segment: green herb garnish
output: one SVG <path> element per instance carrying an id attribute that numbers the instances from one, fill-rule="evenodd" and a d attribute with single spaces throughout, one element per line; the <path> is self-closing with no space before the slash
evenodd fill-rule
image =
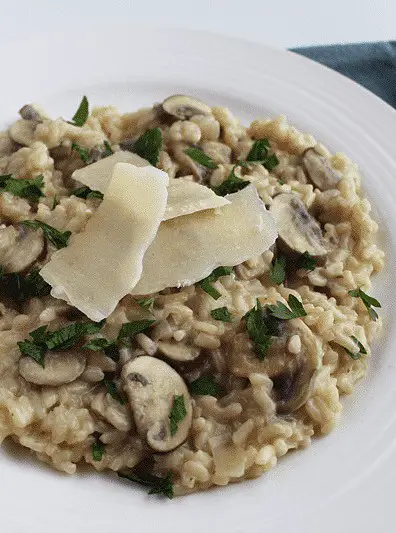
<path id="1" fill-rule="evenodd" d="M 6 293 L 8 295 L 16 301 L 21 302 L 25 301 L 33 297 L 42 297 L 48 295 L 51 289 L 50 285 L 46 283 L 39 273 L 39 269 L 35 268 L 25 277 L 18 273 L 13 273 L 5 274 L 2 271 L 0 278 L 2 288 Z"/>
<path id="2" fill-rule="evenodd" d="M 104 158 L 114 154 L 114 152 L 111 147 L 110 143 L 108 141 L 104 141 L 104 149 L 102 153 L 102 158 Z"/>
<path id="3" fill-rule="evenodd" d="M 270 269 L 270 277 L 273 282 L 278 285 L 283 284 L 286 278 L 286 258 L 283 256 L 279 256 L 281 257 L 276 258 Z"/>
<path id="4" fill-rule="evenodd" d="M 36 220 L 25 220 L 21 222 L 25 226 L 34 229 L 41 229 L 47 239 L 55 248 L 60 249 L 66 247 L 72 232 L 68 231 L 62 232 L 51 226 L 43 222 Z"/>
<path id="5" fill-rule="evenodd" d="M 53 197 L 52 210 L 54 210 L 55 209 L 58 204 L 59 206 L 59 202 L 56 195 Z"/>
<path id="6" fill-rule="evenodd" d="M 298 268 L 304 269 L 308 271 L 311 271 L 315 269 L 317 265 L 317 260 L 306 251 L 302 254 L 301 254 L 298 260 L 297 264 Z"/>
<path id="7" fill-rule="evenodd" d="M 189 387 L 190 393 L 194 395 L 210 395 L 216 397 L 220 394 L 220 387 L 217 385 L 212 377 L 204 375 L 192 382 Z"/>
<path id="8" fill-rule="evenodd" d="M 35 343 L 34 341 L 28 340 L 20 341 L 17 344 L 19 348 L 22 355 L 31 357 L 33 359 L 41 366 L 44 368 L 44 359 L 46 351 L 46 347 Z"/>
<path id="9" fill-rule="evenodd" d="M 84 125 L 89 115 L 89 105 L 88 100 L 86 96 L 83 96 L 82 100 L 77 110 L 72 119 L 72 120 L 74 124 L 75 125 L 80 127 Z"/>
<path id="10" fill-rule="evenodd" d="M 366 355 L 367 351 L 363 345 L 355 336 L 351 336 L 351 339 L 354 341 L 357 346 L 359 350 L 357 353 L 354 353 L 349 350 L 345 348 L 345 349 L 348 354 L 352 359 L 357 360 L 361 358 L 361 355 Z"/>
<path id="11" fill-rule="evenodd" d="M 268 305 L 269 312 L 275 317 L 284 320 L 288 320 L 297 318 L 307 316 L 307 314 L 302 304 L 295 296 L 290 294 L 288 300 L 289 309 L 284 303 L 278 301 L 276 305 Z"/>
<path id="12" fill-rule="evenodd" d="M 210 169 L 215 169 L 219 167 L 203 150 L 199 148 L 190 147 L 186 149 L 183 152 L 200 165 Z"/>
<path id="13" fill-rule="evenodd" d="M 84 148 L 79 145 L 75 143 L 72 143 L 71 147 L 72 151 L 75 151 L 84 163 L 88 163 L 91 155 L 91 151 L 87 148 Z"/>
<path id="14" fill-rule="evenodd" d="M 349 295 L 360 298 L 364 304 L 372 320 L 376 321 L 378 318 L 378 314 L 373 307 L 381 308 L 381 305 L 379 301 L 363 292 L 360 288 L 348 291 Z"/>
<path id="15" fill-rule="evenodd" d="M 249 337 L 253 343 L 257 357 L 262 361 L 265 357 L 266 353 L 272 342 L 272 335 L 268 328 L 264 319 L 263 309 L 259 300 L 257 298 L 256 302 L 256 306 L 251 309 L 244 317 L 246 322 L 246 326 Z"/>
<path id="16" fill-rule="evenodd" d="M 149 297 L 151 298 L 147 298 L 137 299 L 136 301 L 140 307 L 147 310 L 152 313 L 154 311 L 153 310 L 155 299 L 154 297 Z"/>
<path id="17" fill-rule="evenodd" d="M 105 452 L 105 447 L 103 443 L 98 439 L 97 439 L 93 442 L 92 447 L 92 457 L 94 461 L 101 461 Z"/>
<path id="18" fill-rule="evenodd" d="M 31 179 L 16 179 L 10 174 L 0 176 L 0 193 L 5 192 L 11 193 L 15 196 L 26 198 L 34 202 L 38 202 L 40 198 L 44 196 L 42 189 L 44 185 L 44 181 L 43 174 Z"/>
<path id="19" fill-rule="evenodd" d="M 133 152 L 137 154 L 143 158 L 147 160 L 154 166 L 156 166 L 159 160 L 160 152 L 162 148 L 162 134 L 160 128 L 154 128 L 147 131 L 139 137 L 135 143 L 133 148 Z"/>
<path id="20" fill-rule="evenodd" d="M 118 341 L 126 342 L 133 338 L 135 335 L 144 331 L 151 327 L 155 322 L 155 320 L 143 319 L 145 320 L 140 320 L 122 324 L 118 337 Z"/>
<path id="21" fill-rule="evenodd" d="M 267 170 L 271 170 L 276 167 L 279 163 L 278 157 L 274 154 L 269 155 L 268 151 L 270 147 L 269 141 L 266 139 L 257 139 L 254 143 L 246 159 L 246 163 L 254 163 L 263 165 Z"/>
<path id="22" fill-rule="evenodd" d="M 173 484 L 171 480 L 172 478 L 172 472 L 169 472 L 165 478 L 158 477 L 151 474 L 146 474 L 144 478 L 134 473 L 128 473 L 118 472 L 118 477 L 134 482 L 146 487 L 150 487 L 151 489 L 148 494 L 154 494 L 163 495 L 170 499 L 172 499 L 174 495 Z"/>
<path id="23" fill-rule="evenodd" d="M 223 307 L 212 310 L 210 313 L 212 317 L 216 320 L 226 322 L 230 322 L 232 321 L 232 317 L 230 312 L 227 307 Z"/>
<path id="24" fill-rule="evenodd" d="M 88 349 L 92 351 L 103 351 L 109 357 L 115 361 L 119 361 L 119 351 L 117 346 L 114 341 L 110 341 L 104 338 L 94 338 L 96 339 L 91 339 L 88 343 L 83 346 L 82 345 L 82 349 Z"/>
<path id="25" fill-rule="evenodd" d="M 170 432 L 171 436 L 175 435 L 178 429 L 178 423 L 182 421 L 185 417 L 187 415 L 187 411 L 185 406 L 184 397 L 183 395 L 174 395 L 173 401 L 173 405 L 169 416 L 170 422 Z"/>
<path id="26" fill-rule="evenodd" d="M 91 190 L 88 186 L 83 186 L 73 191 L 71 194 L 77 197 L 85 199 L 103 199 L 103 194 L 99 191 L 95 190 Z"/>
<path id="27" fill-rule="evenodd" d="M 103 382 L 107 390 L 111 397 L 117 401 L 122 405 L 126 404 L 124 399 L 123 399 L 118 391 L 116 384 L 112 381 L 104 378 Z"/>
<path id="28" fill-rule="evenodd" d="M 275 154 L 271 154 L 271 155 L 267 157 L 265 161 L 264 160 L 262 164 L 268 171 L 272 170 L 279 164 L 279 160 Z"/>
<path id="29" fill-rule="evenodd" d="M 231 267 L 218 267 L 208 276 L 195 284 L 216 300 L 221 297 L 221 293 L 214 288 L 211 283 L 215 282 L 221 277 L 229 275 L 234 271 Z"/>
<path id="30" fill-rule="evenodd" d="M 237 192 L 243 189 L 250 184 L 250 181 L 244 180 L 237 176 L 235 172 L 236 167 L 240 165 L 235 165 L 232 169 L 227 179 L 217 187 L 213 187 L 213 191 L 219 196 L 223 196 Z"/>

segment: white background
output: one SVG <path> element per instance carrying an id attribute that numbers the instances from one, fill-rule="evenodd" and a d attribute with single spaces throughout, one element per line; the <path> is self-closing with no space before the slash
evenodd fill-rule
<path id="1" fill-rule="evenodd" d="M 70 39 L 77 40 L 86 27 L 123 20 L 133 25 L 157 27 L 173 27 L 199 29 L 243 38 L 279 47 L 288 47 L 327 43 L 384 40 L 396 38 L 396 0 L 390 0 L 201 0 L 60 0 L 0 0 L 0 42 L 24 33 L 40 33 L 50 26 L 54 29 L 70 27 Z"/>

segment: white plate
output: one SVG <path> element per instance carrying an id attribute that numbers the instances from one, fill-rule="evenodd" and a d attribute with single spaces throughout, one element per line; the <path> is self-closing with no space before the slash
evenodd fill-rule
<path id="1" fill-rule="evenodd" d="M 295 453 L 281 461 L 278 467 L 260 479 L 171 501 L 161 501 L 111 476 L 84 473 L 73 477 L 61 475 L 37 464 L 36 460 L 26 456 L 25 463 L 5 450 L 0 456 L 1 474 L 0 499 L 2 512 L 1 529 L 7 533 L 64 533 L 153 531 L 178 533 L 211 531 L 225 533 L 268 531 L 272 533 L 318 533 L 349 532 L 370 533 L 383 527 L 385 531 L 392 531 L 394 483 L 396 471 L 396 402 L 395 325 L 396 284 L 391 276 L 396 260 L 396 203 L 396 161 L 395 150 L 396 112 L 370 93 L 345 78 L 311 61 L 288 52 L 268 49 L 258 45 L 202 33 L 136 29 L 129 27 L 106 28 L 66 35 L 50 35 L 41 28 L 36 40 L 11 42 L 1 52 L 2 71 L 0 113 L 2 122 L 14 120 L 18 109 L 25 103 L 32 100 L 42 104 L 53 114 L 71 117 L 83 93 L 87 94 L 91 104 L 115 104 L 123 110 L 133 110 L 178 92 L 196 95 L 213 104 L 227 105 L 245 121 L 264 114 L 285 114 L 301 129 L 311 132 L 335 151 L 344 151 L 360 164 L 366 189 L 380 217 L 382 237 L 388 256 L 386 273 L 376 282 L 375 291 L 383 303 L 382 315 L 387 319 L 383 342 L 375 347 L 369 376 L 359 384 L 354 395 L 344 400 L 342 426 L 326 438 L 316 440 L 308 450 Z"/>

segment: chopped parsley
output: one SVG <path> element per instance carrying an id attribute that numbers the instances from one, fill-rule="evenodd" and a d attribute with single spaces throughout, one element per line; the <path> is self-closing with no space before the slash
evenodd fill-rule
<path id="1" fill-rule="evenodd" d="M 54 210 L 55 209 L 58 204 L 59 206 L 59 202 L 56 195 L 53 197 L 52 210 Z"/>
<path id="2" fill-rule="evenodd" d="M 223 196 L 237 192 L 243 189 L 250 184 L 250 181 L 244 180 L 236 175 L 235 170 L 238 165 L 235 165 L 232 169 L 227 179 L 217 187 L 213 187 L 213 191 L 219 196 Z"/>
<path id="3" fill-rule="evenodd" d="M 215 169 L 219 167 L 201 148 L 190 147 L 186 149 L 183 152 L 200 165 L 209 169 Z"/>
<path id="4" fill-rule="evenodd" d="M 18 273 L 13 273 L 5 274 L 2 271 L 0 277 L 1 288 L 5 293 L 8 296 L 17 302 L 21 303 L 33 297 L 42 297 L 48 295 L 51 289 L 50 285 L 46 283 L 39 273 L 39 268 L 34 268 L 26 277 Z"/>
<path id="5" fill-rule="evenodd" d="M 145 319 L 143 320 L 134 321 L 122 324 L 118 337 L 118 340 L 124 342 L 124 343 L 133 338 L 135 335 L 144 331 L 151 327 L 155 323 L 155 319 Z"/>
<path id="6" fill-rule="evenodd" d="M 100 191 L 92 190 L 88 187 L 87 186 L 83 186 L 73 191 L 71 194 L 77 197 L 85 199 L 103 199 L 103 195 Z"/>
<path id="7" fill-rule="evenodd" d="M 217 268 L 208 276 L 195 284 L 198 286 L 208 294 L 216 300 L 220 298 L 221 294 L 219 291 L 212 286 L 212 283 L 216 281 L 221 277 L 229 275 L 234 271 L 231 267 L 224 267 L 222 266 Z"/>
<path id="8" fill-rule="evenodd" d="M 104 149 L 102 153 L 102 158 L 108 157 L 109 156 L 113 154 L 114 154 L 114 152 L 111 147 L 110 143 L 106 140 L 105 142 L 104 140 Z"/>
<path id="9" fill-rule="evenodd" d="M 117 401 L 122 405 L 124 405 L 125 401 L 121 396 L 114 381 L 109 380 L 104 378 L 103 382 L 107 390 L 111 397 Z"/>
<path id="10" fill-rule="evenodd" d="M 306 316 L 307 314 L 302 304 L 294 295 L 290 294 L 288 300 L 289 309 L 284 303 L 278 301 L 276 305 L 269 305 L 267 306 L 270 313 L 275 317 L 284 320 L 288 320 Z"/>
<path id="11" fill-rule="evenodd" d="M 185 417 L 187 415 L 187 411 L 185 406 L 184 397 L 183 395 L 174 395 L 173 401 L 173 405 L 169 416 L 170 422 L 170 432 L 171 436 L 175 435 L 178 429 L 178 423 L 182 421 Z"/>
<path id="12" fill-rule="evenodd" d="M 55 248 L 60 249 L 66 247 L 72 232 L 68 231 L 62 232 L 51 226 L 43 222 L 36 220 L 26 220 L 21 223 L 25 226 L 34 229 L 41 229 L 47 239 Z"/>
<path id="13" fill-rule="evenodd" d="M 190 383 L 189 389 L 191 394 L 196 395 L 208 395 L 216 397 L 220 394 L 220 387 L 215 383 L 214 378 L 210 376 L 204 375 Z"/>
<path id="14" fill-rule="evenodd" d="M 147 298 L 137 299 L 136 301 L 140 307 L 147 310 L 152 313 L 154 311 L 153 310 L 155 299 L 154 297 L 149 297 L 151 298 Z"/>
<path id="15" fill-rule="evenodd" d="M 104 351 L 105 355 L 109 357 L 115 361 L 119 361 L 119 351 L 116 343 L 105 338 L 94 338 L 96 339 L 91 339 L 88 343 L 83 346 L 82 345 L 82 349 L 88 349 L 92 351 Z"/>
<path id="16" fill-rule="evenodd" d="M 133 147 L 133 152 L 145 159 L 149 161 L 153 166 L 156 166 L 159 160 L 160 152 L 162 148 L 162 134 L 160 128 L 154 128 L 147 131 L 138 138 Z"/>
<path id="17" fill-rule="evenodd" d="M 381 305 L 379 301 L 363 292 L 360 288 L 348 291 L 349 295 L 360 298 L 365 306 L 372 320 L 376 321 L 378 318 L 378 314 L 373 307 L 381 308 Z"/>
<path id="18" fill-rule="evenodd" d="M 262 361 L 265 357 L 266 353 L 272 342 L 272 335 L 264 319 L 263 309 L 259 300 L 257 299 L 255 307 L 248 311 L 244 317 L 246 322 L 246 326 L 249 337 L 253 343 L 257 357 Z"/>
<path id="19" fill-rule="evenodd" d="M 46 351 L 46 347 L 31 340 L 24 340 L 17 343 L 19 348 L 22 355 L 31 357 L 33 359 L 41 366 L 44 368 L 44 359 Z"/>
<path id="20" fill-rule="evenodd" d="M 77 110 L 72 119 L 73 124 L 80 127 L 84 125 L 89 115 L 89 105 L 88 100 L 86 96 L 83 96 L 82 100 Z"/>
<path id="21" fill-rule="evenodd" d="M 134 482 L 151 489 L 148 494 L 154 494 L 163 495 L 172 500 L 174 494 L 172 479 L 172 472 L 169 472 L 165 478 L 160 477 L 150 474 L 146 474 L 145 477 L 140 476 L 134 473 L 128 473 L 118 472 L 118 477 Z"/>
<path id="22" fill-rule="evenodd" d="M 101 461 L 105 452 L 105 447 L 103 443 L 98 439 L 97 439 L 93 442 L 92 447 L 92 457 L 94 461 Z"/>
<path id="23" fill-rule="evenodd" d="M 254 142 L 252 147 L 246 158 L 246 163 L 254 163 L 263 165 L 267 170 L 273 170 L 279 163 L 278 157 L 274 154 L 269 155 L 269 151 L 270 145 L 268 139 L 262 138 L 264 139 L 259 139 Z"/>
<path id="24" fill-rule="evenodd" d="M 352 359 L 357 360 L 361 358 L 361 355 L 365 355 L 367 354 L 367 350 L 366 349 L 363 345 L 355 336 L 351 336 L 351 338 L 357 346 L 359 350 L 359 351 L 354 353 L 347 349 L 345 349 L 348 354 Z"/>
<path id="25" fill-rule="evenodd" d="M 308 272 L 313 270 L 316 268 L 317 264 L 317 260 L 306 251 L 298 258 L 297 266 L 298 268 L 307 270 Z"/>
<path id="26" fill-rule="evenodd" d="M 34 202 L 38 202 L 40 198 L 44 196 L 43 191 L 44 181 L 43 174 L 31 179 L 21 179 L 13 178 L 12 174 L 0 175 L 0 193 L 5 192 L 13 193 L 13 195 L 28 199 Z"/>
<path id="27" fill-rule="evenodd" d="M 91 155 L 91 151 L 87 148 L 84 148 L 79 145 L 75 143 L 72 143 L 71 147 L 72 151 L 75 151 L 84 163 L 88 163 Z"/>
<path id="28" fill-rule="evenodd" d="M 276 258 L 270 269 L 270 277 L 273 282 L 278 285 L 283 284 L 286 278 L 286 258 L 283 256 L 279 256 L 281 257 Z"/>
<path id="29" fill-rule="evenodd" d="M 220 307 L 222 308 L 213 309 L 210 313 L 212 317 L 216 320 L 226 322 L 230 322 L 232 321 L 232 317 L 230 312 L 227 307 Z"/>
<path id="30" fill-rule="evenodd" d="M 271 154 L 271 155 L 267 157 L 265 161 L 262 163 L 264 167 L 268 170 L 272 170 L 279 164 L 279 160 L 275 154 Z"/>

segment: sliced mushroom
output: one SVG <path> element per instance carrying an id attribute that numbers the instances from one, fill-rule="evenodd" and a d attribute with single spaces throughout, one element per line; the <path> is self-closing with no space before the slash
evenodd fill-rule
<path id="1" fill-rule="evenodd" d="M 86 364 L 86 356 L 82 353 L 75 351 L 63 351 L 57 352 L 47 352 L 44 359 L 44 368 L 33 359 L 29 357 L 22 357 L 19 362 L 19 371 L 22 377 L 27 381 L 36 385 L 49 386 L 57 386 L 73 382 L 84 372 Z"/>
<path id="2" fill-rule="evenodd" d="M 200 100 L 186 95 L 173 95 L 164 100 L 162 107 L 165 112 L 182 120 L 186 120 L 195 115 L 211 115 L 211 108 Z"/>
<path id="3" fill-rule="evenodd" d="M 161 354 L 174 361 L 183 362 L 192 361 L 198 357 L 200 352 L 199 348 L 193 347 L 189 347 L 184 344 L 177 342 L 158 341 L 157 344 L 159 350 Z"/>
<path id="4" fill-rule="evenodd" d="M 6 273 L 13 272 L 21 272 L 27 269 L 39 258 L 43 251 L 45 244 L 43 235 L 22 225 L 10 226 L 0 229 L 0 263 L 3 267 Z"/>
<path id="5" fill-rule="evenodd" d="M 324 191 L 336 188 L 341 178 L 340 174 L 335 170 L 332 167 L 328 159 L 320 154 L 313 148 L 309 148 L 304 153 L 302 159 L 305 169 L 310 179 L 316 187 L 323 191 Z"/>
<path id="6" fill-rule="evenodd" d="M 183 175 L 189 174 L 193 174 L 199 183 L 205 180 L 205 179 L 211 171 L 211 170 L 207 168 L 200 165 L 190 157 L 184 152 L 189 146 L 188 144 L 178 142 L 173 144 L 170 148 L 170 150 L 174 158 L 181 168 Z"/>
<path id="7" fill-rule="evenodd" d="M 315 219 L 307 210 L 304 204 L 297 195 L 290 193 L 283 193 L 274 197 L 270 210 L 274 216 L 276 221 L 279 237 L 279 242 L 287 252 L 294 252 L 300 254 L 307 252 L 314 257 L 318 258 L 323 257 L 327 254 L 321 228 L 319 224 Z"/>
<path id="8" fill-rule="evenodd" d="M 20 116 L 25 120 L 37 122 L 37 123 L 42 122 L 43 116 L 42 112 L 38 107 L 33 104 L 28 104 L 24 106 L 19 110 L 19 112 Z"/>
<path id="9" fill-rule="evenodd" d="M 121 376 L 124 384 L 124 389 L 128 396 L 138 433 L 145 439 L 149 447 L 157 452 L 169 452 L 181 445 L 187 438 L 192 422 L 192 407 L 190 395 L 185 383 L 179 374 L 165 362 L 150 356 L 142 356 L 126 364 L 123 368 Z M 173 405 L 174 397 L 182 395 L 187 413 L 183 420 L 179 421 L 175 434 L 171 436 L 170 425 L 170 416 Z"/>

